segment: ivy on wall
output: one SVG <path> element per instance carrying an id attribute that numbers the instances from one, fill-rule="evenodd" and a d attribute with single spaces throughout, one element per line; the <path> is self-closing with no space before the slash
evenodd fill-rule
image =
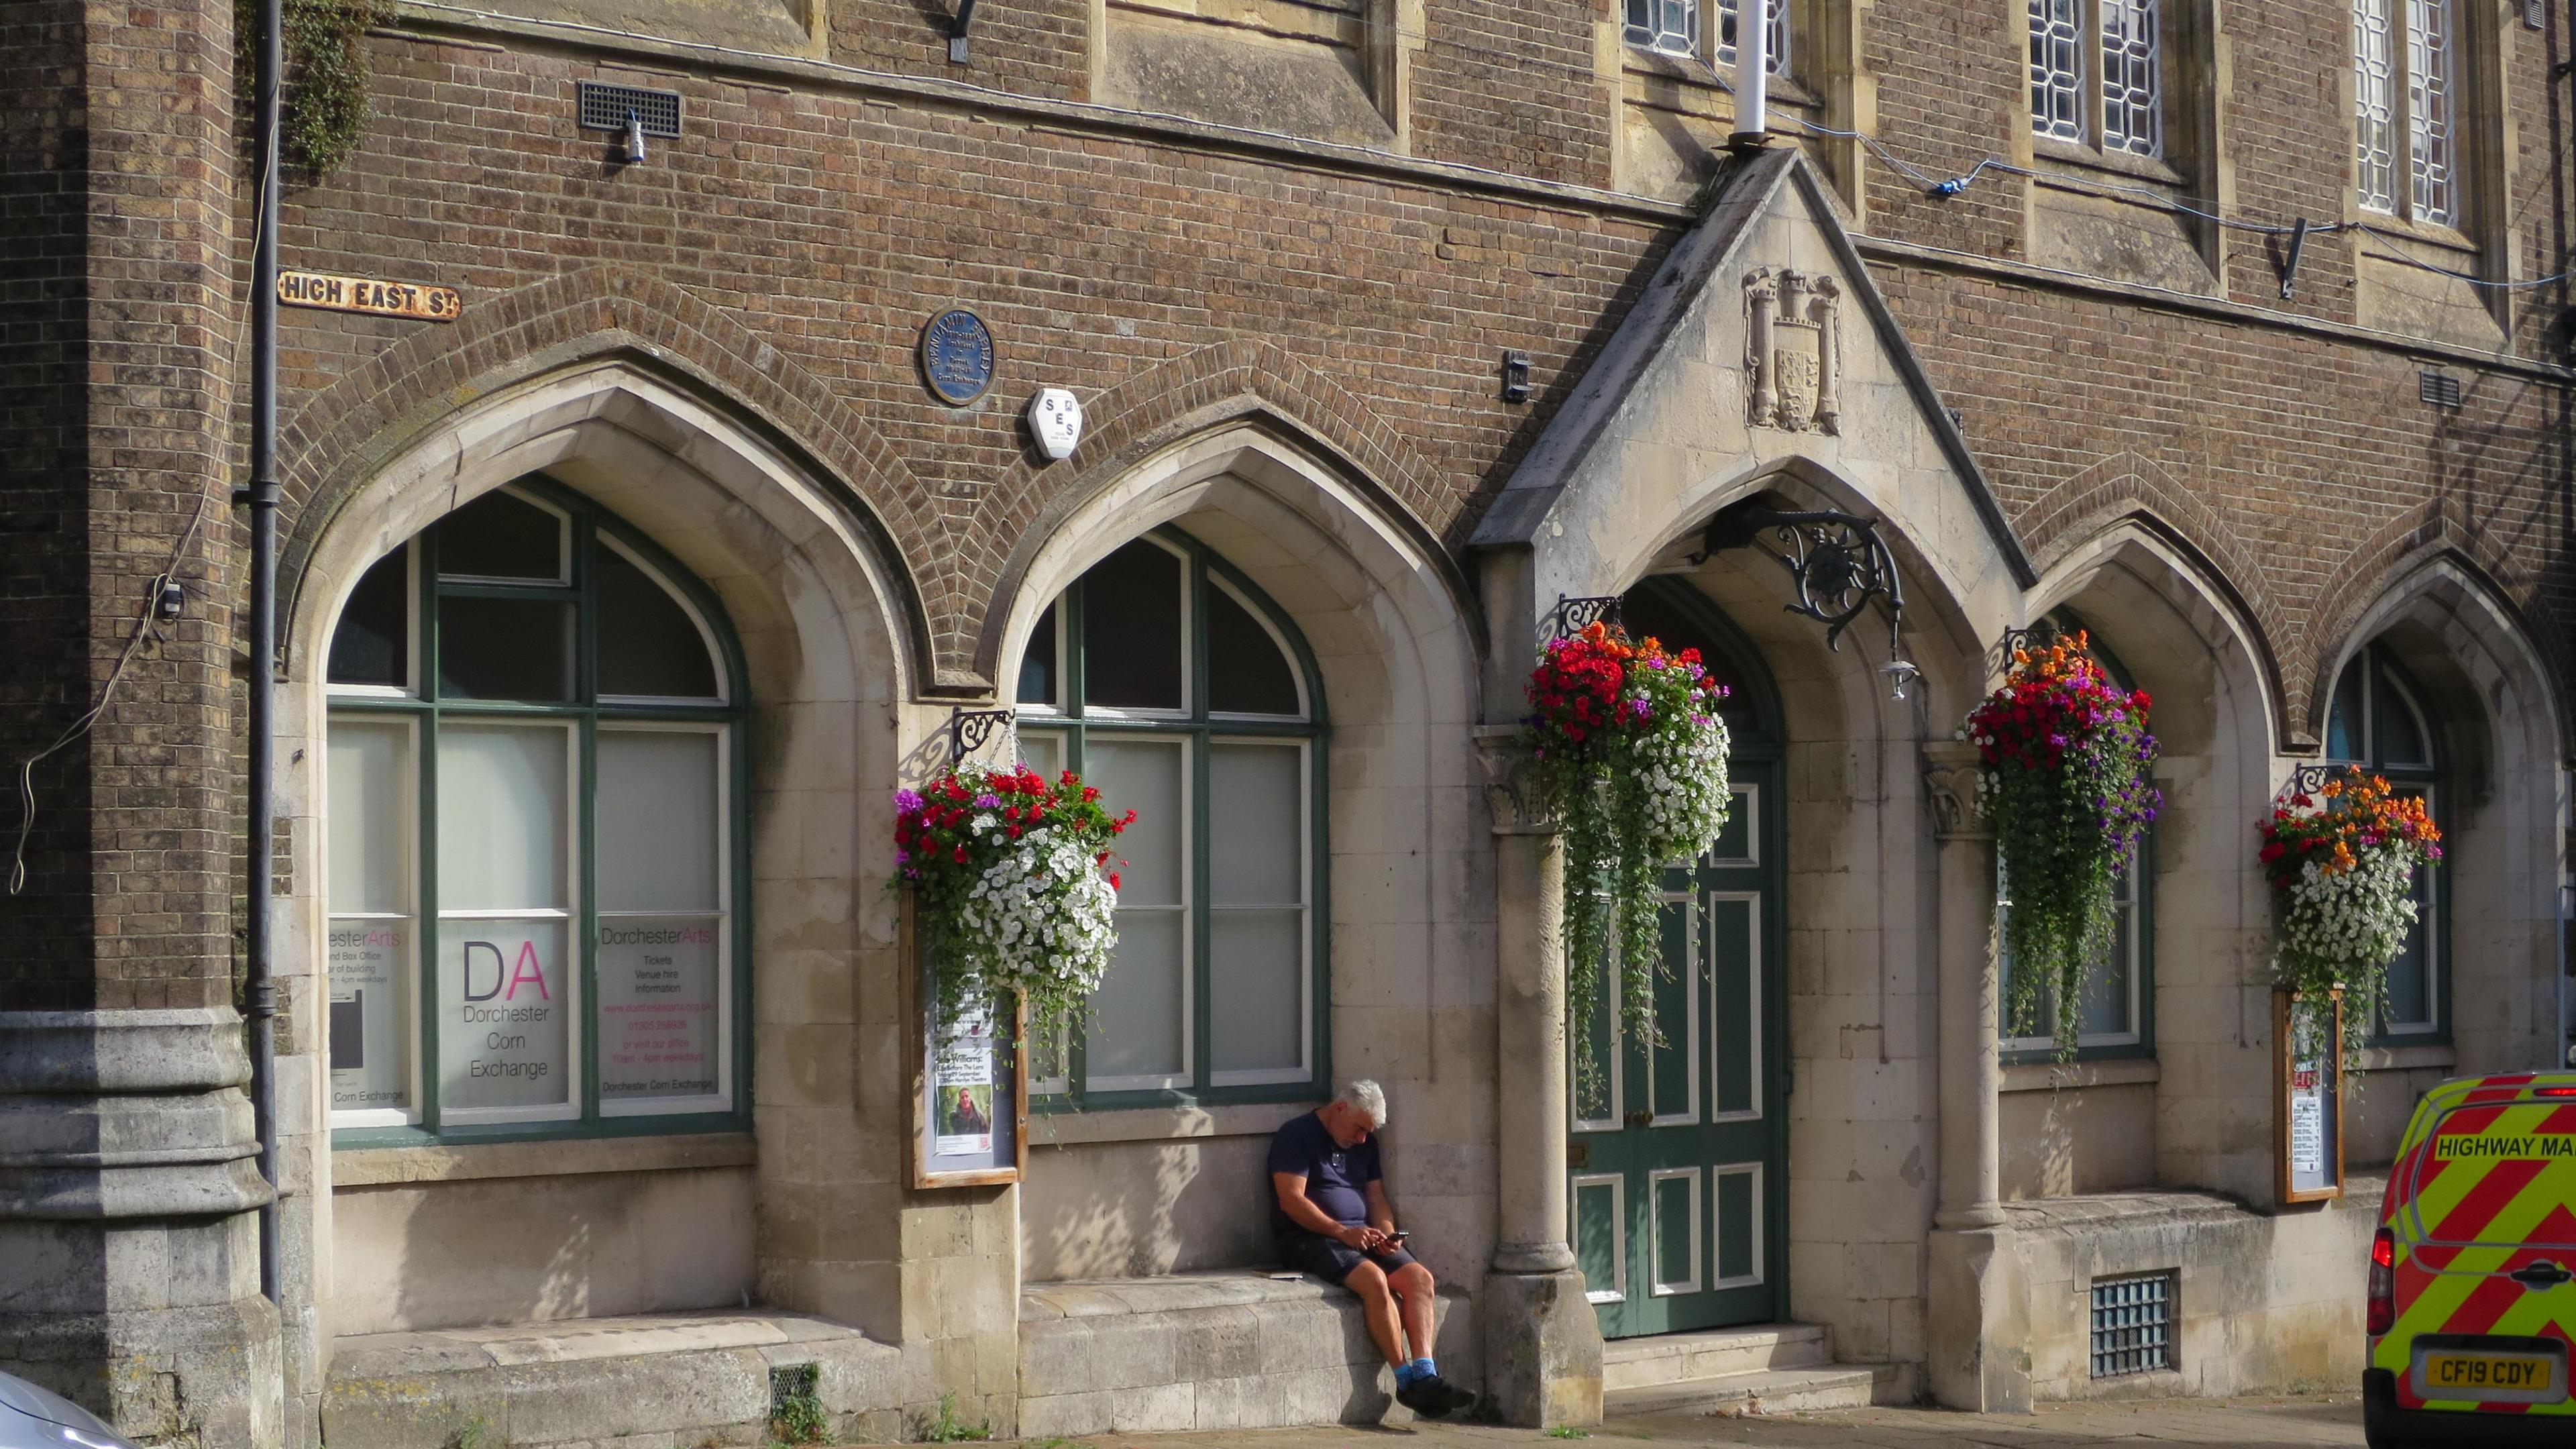
<path id="1" fill-rule="evenodd" d="M 368 117 L 370 67 L 363 35 L 380 17 L 380 0 L 281 0 L 285 91 L 282 100 L 281 156 L 285 162 L 319 177 L 339 168 L 357 149 Z M 253 102 L 261 0 L 235 0 L 236 73 L 246 107 Z"/>

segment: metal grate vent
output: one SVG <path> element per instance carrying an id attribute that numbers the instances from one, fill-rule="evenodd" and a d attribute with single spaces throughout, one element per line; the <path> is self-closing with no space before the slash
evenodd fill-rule
<path id="1" fill-rule="evenodd" d="M 2444 409 L 2458 409 L 2462 403 L 2462 386 L 2457 376 L 2443 371 L 2427 370 L 2420 373 L 2419 394 L 2422 403 Z"/>
<path id="2" fill-rule="evenodd" d="M 2172 1310 L 2175 1276 L 2171 1271 L 2094 1281 L 2091 1288 L 2091 1378 L 2111 1378 L 2174 1368 Z"/>
<path id="3" fill-rule="evenodd" d="M 681 96 L 676 92 L 597 82 L 578 81 L 578 121 L 580 128 L 598 130 L 624 130 L 630 113 L 639 118 L 645 135 L 676 139 L 681 133 Z"/>
<path id="4" fill-rule="evenodd" d="M 2546 21 L 2546 7 L 2545 0 L 2524 0 L 2523 8 L 2523 23 L 2528 30 L 2539 31 L 2545 29 Z"/>

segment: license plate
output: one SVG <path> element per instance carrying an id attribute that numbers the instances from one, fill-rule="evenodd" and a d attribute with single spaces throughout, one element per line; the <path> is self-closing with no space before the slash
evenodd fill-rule
<path id="1" fill-rule="evenodd" d="M 2519 1401 L 2524 1402 L 2553 1401 L 2565 1397 L 2558 1358 L 2542 1355 L 2432 1351 L 2419 1355 L 2416 1375 L 2421 1396 L 2430 1399 Z"/>

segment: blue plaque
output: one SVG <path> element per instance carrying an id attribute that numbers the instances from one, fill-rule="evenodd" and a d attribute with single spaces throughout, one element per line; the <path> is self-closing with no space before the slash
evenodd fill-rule
<path id="1" fill-rule="evenodd" d="M 962 309 L 951 309 L 935 315 L 924 328 L 920 346 L 921 366 L 930 389 L 950 406 L 963 406 L 979 398 L 992 384 L 996 350 L 989 329 L 975 313 Z"/>

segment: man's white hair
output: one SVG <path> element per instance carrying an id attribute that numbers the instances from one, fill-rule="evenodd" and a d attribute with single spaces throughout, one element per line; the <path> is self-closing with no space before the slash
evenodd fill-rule
<path id="1" fill-rule="evenodd" d="M 1356 1108 L 1367 1116 L 1373 1127 L 1383 1128 L 1387 1123 L 1387 1109 L 1385 1093 L 1375 1080 L 1362 1078 L 1349 1081 L 1342 1087 L 1337 1100 Z"/>

